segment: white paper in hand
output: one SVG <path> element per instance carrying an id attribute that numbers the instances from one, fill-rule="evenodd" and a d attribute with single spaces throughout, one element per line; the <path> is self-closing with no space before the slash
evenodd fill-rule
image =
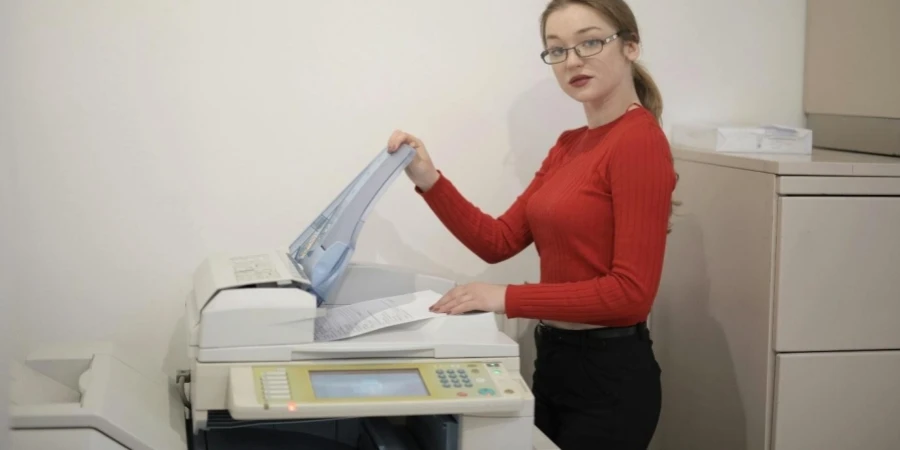
<path id="1" fill-rule="evenodd" d="M 442 295 L 430 290 L 397 296 L 376 299 L 344 306 L 330 308 L 325 316 L 317 317 L 315 325 L 315 341 L 333 341 L 357 336 L 392 326 L 429 319 L 443 314 L 429 312 L 429 307 L 438 301 Z"/>

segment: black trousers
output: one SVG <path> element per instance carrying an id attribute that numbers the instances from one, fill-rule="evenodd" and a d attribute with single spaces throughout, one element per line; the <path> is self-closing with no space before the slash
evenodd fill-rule
<path id="1" fill-rule="evenodd" d="M 535 330 L 537 353 L 533 385 L 536 404 L 535 425 L 562 450 L 646 450 L 657 427 L 661 405 L 660 369 L 652 349 L 652 342 L 645 324 L 636 326 L 630 335 L 612 337 L 596 336 L 604 332 L 569 331 L 539 324 Z M 613 329 L 610 333 L 624 334 L 621 329 Z"/>

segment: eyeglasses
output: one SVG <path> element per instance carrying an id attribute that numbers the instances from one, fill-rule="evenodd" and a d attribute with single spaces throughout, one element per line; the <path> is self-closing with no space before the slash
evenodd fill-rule
<path id="1" fill-rule="evenodd" d="M 574 50 L 579 57 L 584 58 L 599 54 L 603 49 L 603 47 L 616 39 L 622 34 L 618 32 L 604 39 L 591 39 L 580 43 L 573 47 L 568 48 L 560 47 L 554 47 L 544 50 L 541 54 L 542 60 L 547 64 L 558 64 L 566 61 L 570 50 Z"/>

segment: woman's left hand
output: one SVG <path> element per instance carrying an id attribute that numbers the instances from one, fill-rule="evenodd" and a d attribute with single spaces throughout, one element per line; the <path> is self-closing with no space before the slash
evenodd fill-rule
<path id="1" fill-rule="evenodd" d="M 505 313 L 505 302 L 506 286 L 481 283 L 471 283 L 454 287 L 429 309 L 437 313 L 460 314 L 471 311 L 479 311 L 501 313 Z"/>

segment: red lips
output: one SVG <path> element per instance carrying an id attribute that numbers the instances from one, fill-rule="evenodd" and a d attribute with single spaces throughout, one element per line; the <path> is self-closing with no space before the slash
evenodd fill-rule
<path id="1" fill-rule="evenodd" d="M 582 84 L 587 81 L 591 79 L 592 77 L 585 75 L 577 75 L 569 79 L 569 84 Z"/>

